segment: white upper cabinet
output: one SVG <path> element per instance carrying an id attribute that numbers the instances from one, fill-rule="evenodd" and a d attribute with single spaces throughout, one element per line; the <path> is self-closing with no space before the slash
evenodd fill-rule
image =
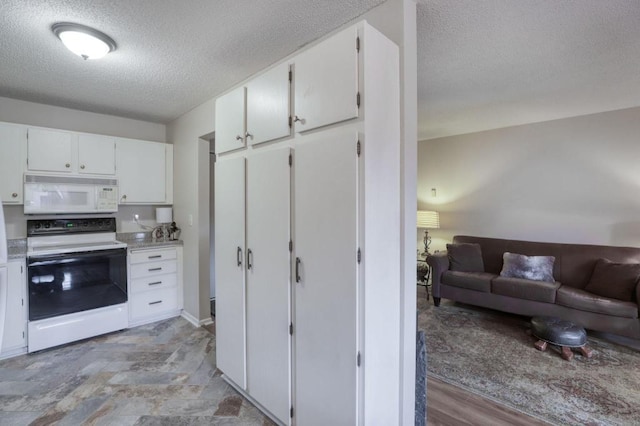
<path id="1" fill-rule="evenodd" d="M 246 87 L 240 87 L 216 99 L 215 108 L 215 124 L 216 128 L 215 135 L 215 151 L 218 154 L 246 147 L 245 128 L 245 113 L 246 91 Z"/>
<path id="2" fill-rule="evenodd" d="M 295 124 L 297 132 L 302 132 L 331 124 L 358 117 L 358 36 L 356 27 L 352 27 L 324 41 L 302 53 L 295 58 Z"/>
<path id="3" fill-rule="evenodd" d="M 26 163 L 26 128 L 22 126 L 0 123 L 0 194 L 3 204 L 23 204 L 23 174 Z"/>
<path id="4" fill-rule="evenodd" d="M 115 137 L 91 134 L 79 134 L 78 139 L 78 172 L 82 174 L 90 174 L 115 175 Z"/>
<path id="5" fill-rule="evenodd" d="M 253 145 L 286 137 L 291 134 L 290 120 L 290 68 L 288 63 L 283 63 L 250 81 L 247 85 L 247 128 L 246 135 L 249 144 Z"/>
<path id="6" fill-rule="evenodd" d="M 172 174 L 172 152 L 173 146 L 168 144 L 131 139 L 116 138 L 116 169 L 119 186 L 120 199 L 119 204 L 170 204 L 172 200 L 170 184 L 167 176 Z"/>
<path id="7" fill-rule="evenodd" d="M 81 174 L 115 175 L 115 137 L 83 133 L 77 133 L 41 128 L 28 128 L 28 171 L 34 171 Z"/>
<path id="8" fill-rule="evenodd" d="M 35 128 L 28 128 L 28 170 L 33 171 L 42 171 L 72 173 L 75 168 L 74 162 L 72 133 L 63 131 Z"/>

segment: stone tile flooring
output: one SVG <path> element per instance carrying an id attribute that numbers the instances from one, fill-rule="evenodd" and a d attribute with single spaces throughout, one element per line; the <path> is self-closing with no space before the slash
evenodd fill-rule
<path id="1" fill-rule="evenodd" d="M 179 317 L 31 354 L 0 361 L 0 425 L 179 425 L 251 425 L 270 426 L 274 424 L 225 382 L 215 367 L 215 340 L 211 327 L 198 328 Z"/>

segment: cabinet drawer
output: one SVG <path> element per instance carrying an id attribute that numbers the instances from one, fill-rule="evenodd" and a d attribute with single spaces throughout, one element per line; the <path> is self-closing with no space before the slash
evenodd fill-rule
<path id="1" fill-rule="evenodd" d="M 173 259 L 177 259 L 177 251 L 174 247 L 169 249 L 136 251 L 130 253 L 130 263 L 133 264 L 154 261 L 166 260 Z"/>
<path id="2" fill-rule="evenodd" d="M 167 261 L 151 262 L 140 264 L 135 264 L 131 266 L 131 278 L 133 279 L 145 277 L 175 273 L 177 270 L 177 264 L 176 260 L 165 260 Z"/>
<path id="3" fill-rule="evenodd" d="M 177 289 L 175 288 L 168 288 L 137 294 L 131 297 L 130 301 L 131 313 L 131 318 L 138 318 L 156 315 L 160 315 L 168 311 L 177 309 Z"/>
<path id="4" fill-rule="evenodd" d="M 155 291 L 171 287 L 176 287 L 177 279 L 176 274 L 168 274 L 166 275 L 162 275 L 140 278 L 132 280 L 130 288 L 130 293 L 137 293 L 145 291 Z"/>

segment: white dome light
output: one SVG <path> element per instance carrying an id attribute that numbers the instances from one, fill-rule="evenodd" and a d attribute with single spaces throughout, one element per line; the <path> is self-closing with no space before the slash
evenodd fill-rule
<path id="1" fill-rule="evenodd" d="M 102 57 L 116 48 L 115 42 L 105 34 L 89 27 L 77 24 L 69 23 L 57 23 L 52 26 L 52 30 L 70 51 L 84 59 L 97 59 Z"/>

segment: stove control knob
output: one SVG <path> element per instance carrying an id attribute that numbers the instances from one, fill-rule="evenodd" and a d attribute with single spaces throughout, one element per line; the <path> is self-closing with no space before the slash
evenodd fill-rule
<path id="1" fill-rule="evenodd" d="M 46 222 L 44 226 L 46 228 L 44 229 L 49 229 L 51 225 L 50 224 L 49 222 Z"/>
<path id="2" fill-rule="evenodd" d="M 43 226 L 39 223 L 36 223 L 35 225 L 35 229 L 39 229 Z"/>
<path id="3" fill-rule="evenodd" d="M 82 224 L 83 227 L 87 227 L 89 223 L 87 222 L 89 221 L 83 221 Z"/>

